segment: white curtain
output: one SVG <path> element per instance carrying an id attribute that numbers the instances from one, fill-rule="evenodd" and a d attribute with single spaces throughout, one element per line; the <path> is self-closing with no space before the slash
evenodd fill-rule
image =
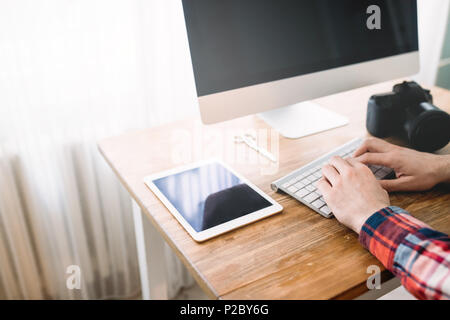
<path id="1" fill-rule="evenodd" d="M 418 12 L 420 55 L 421 70 L 414 78 L 416 81 L 425 86 L 435 85 L 436 81 L 443 44 L 449 14 L 450 0 L 418 0 Z"/>
<path id="2" fill-rule="evenodd" d="M 182 13 L 181 1 L 173 0 L 0 0 L 0 298 L 31 299 L 49 298 L 54 299 L 86 298 L 93 299 L 132 297 L 139 293 L 140 288 L 130 200 L 96 149 L 96 142 L 103 137 L 119 134 L 131 129 L 145 128 L 184 117 L 197 111 L 195 92 Z M 168 264 L 177 276 L 169 279 L 170 297 L 181 287 L 192 281 L 168 249 Z M 66 285 L 66 268 L 76 264 L 81 270 L 81 289 L 69 290 Z"/>

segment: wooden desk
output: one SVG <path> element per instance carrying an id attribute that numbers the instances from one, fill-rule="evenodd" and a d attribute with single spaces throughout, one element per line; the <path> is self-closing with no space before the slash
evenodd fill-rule
<path id="1" fill-rule="evenodd" d="M 273 137 L 273 153 L 279 146 L 279 164 L 275 167 L 264 164 L 249 163 L 253 151 L 234 146 L 231 135 L 244 129 L 257 129 L 264 133 L 271 129 L 255 115 L 211 126 L 203 126 L 198 119 L 191 119 L 156 128 L 133 132 L 101 141 L 99 147 L 102 154 L 144 213 L 187 267 L 200 285 L 211 298 L 234 299 L 328 299 L 353 298 L 367 291 L 366 282 L 368 278 L 367 268 L 372 265 L 383 267 L 371 254 L 360 246 L 357 235 L 333 219 L 325 219 L 300 203 L 281 193 L 274 193 L 270 188 L 271 182 L 332 149 L 356 137 L 367 135 L 365 127 L 366 104 L 370 95 L 391 90 L 393 81 L 320 99 L 317 102 L 348 117 L 351 123 L 347 126 L 296 140 L 289 140 L 282 137 Z M 284 212 L 274 216 L 200 244 L 194 241 L 143 182 L 144 176 L 180 165 L 184 157 L 185 163 L 212 157 L 218 156 L 257 185 L 284 206 Z M 416 217 L 445 233 L 450 233 L 450 193 L 442 185 L 426 193 L 400 193 L 391 195 L 392 204 L 400 206 L 408 210 Z M 450 91 L 438 88 L 432 88 L 435 104 L 450 112 Z M 248 161 L 230 161 L 228 153 L 224 150 L 234 151 L 238 158 L 246 155 Z M 382 271 L 384 279 L 392 277 L 388 272 Z M 441 153 L 450 153 L 450 145 L 448 145 Z"/>

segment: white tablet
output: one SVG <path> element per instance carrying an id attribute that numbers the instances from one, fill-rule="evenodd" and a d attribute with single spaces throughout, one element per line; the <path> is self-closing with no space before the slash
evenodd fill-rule
<path id="1" fill-rule="evenodd" d="M 196 241 L 200 242 L 282 211 L 283 207 L 254 185 L 236 173 L 225 164 L 217 160 L 210 160 L 145 177 L 144 182 L 153 191 L 173 215 Z"/>

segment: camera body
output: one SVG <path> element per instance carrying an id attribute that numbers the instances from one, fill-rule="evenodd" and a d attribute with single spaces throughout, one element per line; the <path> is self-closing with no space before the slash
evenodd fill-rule
<path id="1" fill-rule="evenodd" d="M 447 145 L 450 139 L 450 115 L 433 105 L 433 99 L 429 90 L 425 90 L 415 82 L 403 82 L 403 83 L 395 85 L 392 92 L 374 95 L 369 99 L 366 125 L 369 132 L 373 135 L 377 137 L 383 138 L 391 136 L 396 136 L 405 139 L 410 147 L 422 151 L 432 152 L 442 148 Z"/>

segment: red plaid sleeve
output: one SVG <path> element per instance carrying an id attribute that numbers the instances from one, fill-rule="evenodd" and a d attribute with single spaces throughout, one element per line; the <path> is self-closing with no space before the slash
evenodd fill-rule
<path id="1" fill-rule="evenodd" d="M 400 208 L 391 206 L 378 211 L 369 218 L 363 226 L 359 237 L 360 243 L 379 259 L 388 270 L 401 279 L 402 285 L 412 294 L 419 299 L 450 299 L 450 240 L 449 236 L 434 230 L 427 225 L 411 216 L 408 212 Z"/>

